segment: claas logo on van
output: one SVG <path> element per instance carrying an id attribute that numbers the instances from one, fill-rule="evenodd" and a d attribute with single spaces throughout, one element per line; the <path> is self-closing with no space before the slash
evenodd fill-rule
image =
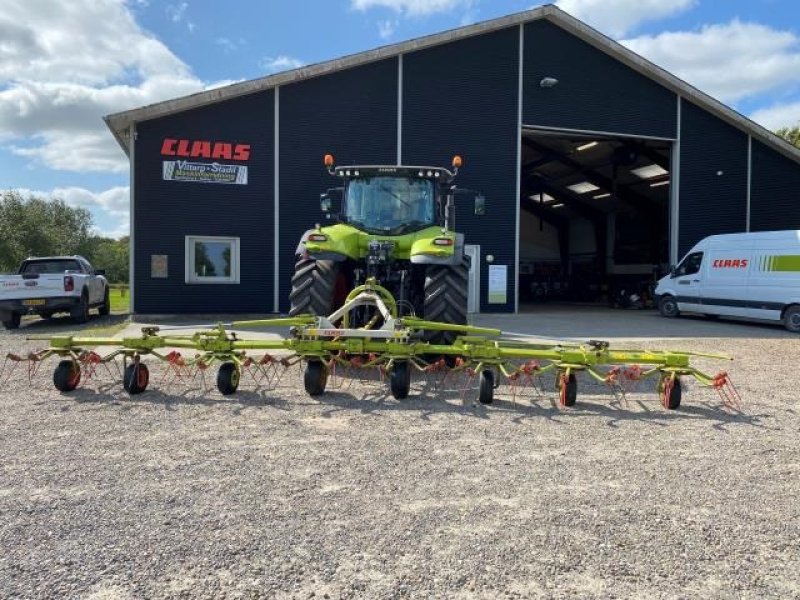
<path id="1" fill-rule="evenodd" d="M 717 259 L 713 261 L 712 268 L 747 268 L 749 261 L 748 259 Z"/>

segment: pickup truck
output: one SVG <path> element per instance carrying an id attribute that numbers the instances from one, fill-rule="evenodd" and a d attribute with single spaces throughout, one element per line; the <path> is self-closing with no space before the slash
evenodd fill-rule
<path id="1" fill-rule="evenodd" d="M 100 315 L 108 315 L 110 311 L 109 286 L 102 270 L 95 270 L 83 256 L 30 257 L 22 262 L 16 275 L 0 275 L 0 320 L 5 328 L 11 330 L 19 327 L 22 315 L 37 314 L 46 319 L 59 312 L 69 312 L 75 322 L 84 323 L 88 321 L 90 308 L 97 308 Z"/>

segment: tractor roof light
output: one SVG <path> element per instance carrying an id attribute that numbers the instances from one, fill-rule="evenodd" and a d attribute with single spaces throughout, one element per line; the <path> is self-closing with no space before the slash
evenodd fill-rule
<path id="1" fill-rule="evenodd" d="M 308 236 L 308 241 L 317 242 L 326 242 L 328 239 L 326 235 L 317 233 L 313 233 Z"/>
<path id="2" fill-rule="evenodd" d="M 451 246 L 454 244 L 454 240 L 451 238 L 436 238 L 433 240 L 433 244 L 439 246 Z"/>

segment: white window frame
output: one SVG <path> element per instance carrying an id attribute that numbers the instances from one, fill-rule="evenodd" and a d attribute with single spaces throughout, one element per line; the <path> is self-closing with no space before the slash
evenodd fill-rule
<path id="1" fill-rule="evenodd" d="M 240 284 L 240 237 L 190 235 L 185 237 L 185 283 L 190 284 Z M 231 243 L 231 275 L 228 277 L 219 276 L 209 277 L 202 277 L 196 276 L 194 272 L 195 246 L 196 242 L 227 242 Z"/>

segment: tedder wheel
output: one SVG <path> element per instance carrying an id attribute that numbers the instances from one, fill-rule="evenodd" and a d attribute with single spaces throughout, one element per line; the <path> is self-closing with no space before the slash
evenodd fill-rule
<path id="1" fill-rule="evenodd" d="M 659 299 L 658 308 L 661 315 L 668 318 L 678 317 L 680 313 L 676 300 L 673 296 L 667 295 Z"/>
<path id="2" fill-rule="evenodd" d="M 324 393 L 327 384 L 328 372 L 326 365 L 320 360 L 309 360 L 306 365 L 304 376 L 304 386 L 307 393 L 311 396 L 318 396 Z"/>
<path id="3" fill-rule="evenodd" d="M 292 288 L 289 296 L 290 302 L 289 316 L 295 316 L 303 314 L 310 314 L 318 316 L 328 316 L 336 307 L 337 293 L 342 293 L 339 289 L 341 282 L 339 277 L 340 267 L 338 262 L 299 257 L 295 265 L 295 270 L 292 280 Z"/>
<path id="4" fill-rule="evenodd" d="M 81 296 L 80 302 L 70 310 L 70 315 L 75 322 L 81 324 L 88 322 L 89 318 L 89 304 L 87 294 L 84 292 Z"/>
<path id="5" fill-rule="evenodd" d="M 220 365 L 217 376 L 217 387 L 221 394 L 226 395 L 232 395 L 237 391 L 240 381 L 240 372 L 235 363 L 231 362 L 225 362 Z"/>
<path id="6" fill-rule="evenodd" d="M 794 333 L 800 333 L 800 305 L 793 305 L 787 309 L 784 315 L 784 325 L 787 330 Z"/>
<path id="7" fill-rule="evenodd" d="M 682 396 L 682 387 L 680 377 L 676 376 L 673 378 L 669 376 L 665 376 L 662 380 L 660 387 L 662 402 L 663 406 L 669 410 L 679 409 Z"/>
<path id="8" fill-rule="evenodd" d="M 480 372 L 479 379 L 479 402 L 482 404 L 493 404 L 494 382 L 494 371 L 490 369 L 485 369 Z"/>
<path id="9" fill-rule="evenodd" d="M 53 380 L 56 388 L 62 392 L 71 392 L 77 387 L 81 379 L 81 371 L 79 365 L 72 360 L 64 359 L 59 362 L 54 372 Z"/>
<path id="10" fill-rule="evenodd" d="M 14 330 L 19 328 L 21 321 L 21 313 L 11 313 L 7 320 L 2 321 L 3 326 L 8 330 Z"/>
<path id="11" fill-rule="evenodd" d="M 98 312 L 100 316 L 106 316 L 110 314 L 111 307 L 110 302 L 110 291 L 107 285 L 105 290 L 103 303 L 99 306 Z"/>
<path id="12" fill-rule="evenodd" d="M 452 266 L 436 265 L 429 265 L 426 269 L 425 280 L 423 316 L 425 320 L 461 325 L 465 325 L 467 321 L 467 307 L 470 258 L 465 256 L 460 264 Z M 423 332 L 425 341 L 435 344 L 447 345 L 452 344 L 458 334 L 457 332 L 431 330 Z"/>
<path id="13" fill-rule="evenodd" d="M 393 364 L 390 374 L 390 388 L 393 397 L 398 400 L 402 400 L 408 397 L 411 379 L 411 367 L 408 361 L 396 361 Z"/>
<path id="14" fill-rule="evenodd" d="M 133 362 L 126 367 L 124 372 L 123 385 L 126 392 L 131 395 L 135 395 L 145 391 L 149 383 L 149 370 L 147 366 L 140 362 Z"/>
<path id="15" fill-rule="evenodd" d="M 559 393 L 560 405 L 567 407 L 571 407 L 576 404 L 577 396 L 577 380 L 575 374 L 571 372 L 568 377 L 565 372 L 559 372 L 557 380 L 557 386 Z"/>

